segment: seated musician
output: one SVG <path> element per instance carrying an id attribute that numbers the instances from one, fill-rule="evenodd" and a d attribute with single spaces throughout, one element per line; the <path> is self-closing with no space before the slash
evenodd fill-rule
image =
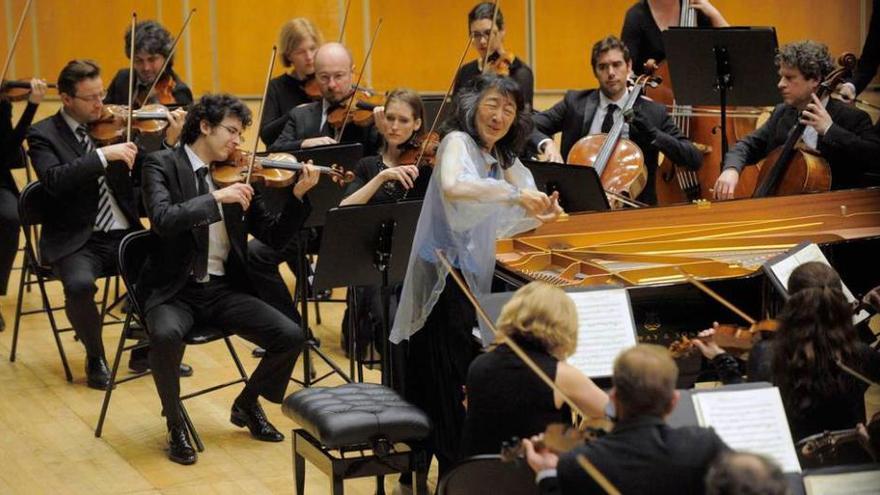
<path id="1" fill-rule="evenodd" d="M 846 100 L 852 101 L 865 90 L 877 74 L 880 63 L 880 0 L 872 0 L 871 16 L 868 27 L 868 32 L 864 42 L 857 66 L 851 79 L 844 82 L 839 88 L 840 95 Z"/>
<path id="2" fill-rule="evenodd" d="M 289 20 L 282 26 L 279 38 L 282 65 L 290 70 L 270 80 L 263 110 L 262 121 L 260 125 L 260 138 L 267 147 L 271 146 L 280 135 L 287 121 L 288 113 L 294 108 L 302 104 L 312 102 L 313 98 L 308 95 L 305 88 L 307 81 L 314 80 L 316 52 L 323 42 L 323 35 L 308 19 L 300 17 Z"/>
<path id="3" fill-rule="evenodd" d="M 309 206 L 303 199 L 307 191 L 317 183 L 319 173 L 307 165 L 292 190 L 289 199 L 280 215 L 270 214 L 249 184 L 238 183 L 217 189 L 207 172 L 214 163 L 224 161 L 239 144 L 243 130 L 251 123 L 251 113 L 242 101 L 227 95 L 205 95 L 187 114 L 181 139 L 183 146 L 150 154 L 144 162 L 143 183 L 145 202 L 152 228 L 160 240 L 158 248 L 149 254 L 138 281 L 138 296 L 143 302 L 151 344 L 150 363 L 169 431 L 169 459 L 182 465 L 196 462 L 196 454 L 188 439 L 179 408 L 180 387 L 177 369 L 183 352 L 183 340 L 192 327 L 206 325 L 235 333 L 265 349 L 265 355 L 232 405 L 231 420 L 237 426 L 246 426 L 258 441 L 280 442 L 285 438 L 267 419 L 258 401 L 260 394 L 269 401 L 280 403 L 304 340 L 301 327 L 254 295 L 248 278 L 246 236 L 251 234 L 274 246 L 281 246 L 297 231 L 308 214 Z"/>
<path id="4" fill-rule="evenodd" d="M 585 135 L 604 133 L 611 129 L 615 117 L 629 93 L 626 82 L 633 66 L 628 49 L 617 37 L 609 36 L 593 44 L 591 59 L 593 72 L 599 82 L 599 90 L 568 91 L 562 100 L 549 109 L 533 115 L 535 130 L 531 136 L 532 145 L 548 159 L 555 162 L 564 162 L 574 144 Z M 635 142 L 643 152 L 648 173 L 647 184 L 637 199 L 648 204 L 656 204 L 654 175 L 658 164 L 658 153 L 662 152 L 675 163 L 691 169 L 699 168 L 703 156 L 682 134 L 663 106 L 640 96 L 633 107 L 634 111 L 630 122 L 624 125 L 624 136 Z M 561 152 L 551 138 L 552 134 L 562 131 Z"/>
<path id="5" fill-rule="evenodd" d="M 467 410 L 462 443 L 463 455 L 498 454 L 502 443 L 514 437 L 527 438 L 543 432 L 550 423 L 571 423 L 571 411 L 560 395 L 546 385 L 506 344 L 502 343 L 474 360 L 469 367 L 466 384 Z M 578 321 L 577 311 L 571 298 L 559 288 L 539 282 L 532 282 L 517 291 L 509 302 L 504 305 L 497 323 L 498 331 L 519 344 L 528 355 L 585 414 L 597 418 L 603 418 L 608 396 L 578 369 L 566 363 L 565 359 L 573 354 L 577 345 Z"/>
<path id="6" fill-rule="evenodd" d="M 63 107 L 57 113 L 33 125 L 26 135 L 31 161 L 46 192 L 40 242 L 41 260 L 50 265 L 64 287 L 65 312 L 77 336 L 86 348 L 87 386 L 103 390 L 107 385 L 109 376 L 102 339 L 102 319 L 95 302 L 96 280 L 104 275 L 115 273 L 119 241 L 130 231 L 142 228 L 129 173 L 134 164 L 138 150 L 132 142 L 97 147 L 89 135 L 88 124 L 100 118 L 103 107 L 104 89 L 98 64 L 87 60 L 72 60 L 61 70 L 57 85 Z"/>
<path id="7" fill-rule="evenodd" d="M 710 468 L 706 478 L 705 494 L 710 495 L 789 495 L 789 488 L 784 473 L 774 461 L 762 455 L 744 452 L 730 452 L 722 454 L 719 458 Z"/>
<path id="8" fill-rule="evenodd" d="M 349 99 L 353 93 L 353 60 L 348 48 L 336 42 L 323 44 L 315 54 L 315 73 L 322 96 L 321 100 L 296 107 L 288 112 L 286 122 L 280 135 L 269 147 L 269 151 L 296 151 L 305 148 L 329 144 L 359 142 L 364 146 L 364 155 L 368 156 L 377 153 L 379 140 L 379 135 L 374 125 L 360 127 L 350 122 L 345 127 L 344 134 L 337 141 L 336 137 L 337 131 L 331 124 L 328 118 L 330 111 L 336 108 L 346 108 Z"/>
<path id="9" fill-rule="evenodd" d="M 653 345 L 641 344 L 622 352 L 616 359 L 613 370 L 613 387 L 609 395 L 616 412 L 616 423 L 611 433 L 561 455 L 536 447 L 534 443 L 539 437 L 524 441 L 529 465 L 535 470 L 541 493 L 582 494 L 604 494 L 605 490 L 584 471 L 576 459 L 581 454 L 622 494 L 664 494 L 703 493 L 704 479 L 711 463 L 728 448 L 711 428 L 691 427 L 671 428 L 664 420 L 674 409 L 679 397 L 675 387 L 678 376 L 678 367 L 666 349 Z"/>
<path id="10" fill-rule="evenodd" d="M 833 268 L 817 261 L 802 264 L 792 272 L 788 282 L 789 298 L 778 318 L 780 325 L 773 339 L 759 341 L 749 353 L 748 368 L 748 381 L 768 381 L 779 387 L 794 441 L 824 431 L 850 428 L 865 420 L 864 392 L 868 386 L 834 364 L 836 359 L 874 380 L 880 380 L 880 354 L 859 340 L 852 323 L 853 310 L 843 294 L 841 280 Z M 719 347 L 713 337 L 715 329 L 703 331 L 694 342 L 717 370 L 722 381 L 728 383 L 744 381 L 736 359 Z"/>
<path id="11" fill-rule="evenodd" d="M 472 45 L 478 54 L 478 58 L 462 66 L 455 77 L 453 94 L 457 94 L 472 83 L 477 76 L 487 72 L 510 77 L 517 81 L 523 93 L 526 111 L 530 112 L 533 107 L 534 83 L 534 77 L 532 69 L 510 51 L 504 48 L 505 28 L 504 17 L 500 8 L 495 15 L 495 2 L 485 1 L 476 5 L 468 14 L 468 27 L 470 32 Z M 488 52 L 488 67 L 484 69 L 484 63 L 487 59 Z"/>
<path id="12" fill-rule="evenodd" d="M 827 46 L 813 41 L 802 41 L 783 45 L 775 57 L 780 79 L 777 85 L 783 100 L 773 111 L 766 123 L 736 144 L 725 156 L 723 170 L 715 184 L 714 195 L 716 199 L 731 199 L 739 179 L 739 173 L 747 165 L 756 164 L 778 147 L 784 144 L 791 129 L 799 123 L 807 126 L 801 140 L 806 147 L 819 152 L 829 163 L 831 170 L 831 190 L 864 186 L 864 173 L 876 167 L 874 158 L 880 154 L 880 138 L 874 130 L 868 113 L 832 98 L 822 102 L 814 94 L 822 80 L 835 68 Z"/>

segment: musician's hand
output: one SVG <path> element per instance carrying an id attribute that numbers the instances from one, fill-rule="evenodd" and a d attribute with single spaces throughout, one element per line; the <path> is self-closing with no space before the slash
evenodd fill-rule
<path id="1" fill-rule="evenodd" d="M 320 177 L 320 173 L 312 164 L 311 166 L 311 161 L 304 165 L 299 175 L 299 178 L 293 188 L 293 194 L 301 201 L 305 194 L 317 184 Z"/>
<path id="2" fill-rule="evenodd" d="M 720 174 L 714 186 L 713 195 L 714 199 L 719 200 L 724 200 L 733 199 L 736 186 L 739 179 L 739 173 L 734 168 L 728 168 Z"/>
<path id="3" fill-rule="evenodd" d="M 522 440 L 525 451 L 526 460 L 531 468 L 537 473 L 543 470 L 552 469 L 556 469 L 559 459 L 558 455 L 544 448 L 540 449 L 535 449 L 535 442 L 540 441 L 540 436 L 535 436 L 530 439 L 526 439 Z"/>
<path id="4" fill-rule="evenodd" d="M 713 359 L 719 355 L 726 352 L 718 345 L 714 338 L 714 337 L 718 323 L 714 322 L 712 328 L 701 331 L 696 338 L 692 340 L 693 343 L 707 359 Z"/>
<path id="5" fill-rule="evenodd" d="M 725 27 L 729 24 L 727 22 L 715 6 L 711 4 L 709 0 L 691 0 L 690 5 L 694 10 L 700 12 L 710 19 L 713 27 Z"/>
<path id="6" fill-rule="evenodd" d="M 536 218 L 544 223 L 556 221 L 564 212 L 562 208 L 559 204 L 559 195 L 558 191 L 554 191 L 549 197 L 551 201 L 551 207 L 546 212 L 536 215 Z"/>
<path id="7" fill-rule="evenodd" d="M 335 139 L 325 136 L 309 138 L 302 141 L 301 146 L 303 148 L 308 148 L 325 145 L 337 144 L 337 141 Z"/>
<path id="8" fill-rule="evenodd" d="M 47 82 L 41 79 L 34 78 L 30 80 L 31 90 L 28 101 L 33 104 L 40 104 L 47 91 Z"/>
<path id="9" fill-rule="evenodd" d="M 373 108 L 374 124 L 378 132 L 384 137 L 388 127 L 385 115 L 385 107 L 380 105 Z"/>
<path id="10" fill-rule="evenodd" d="M 182 108 L 179 108 L 172 111 L 167 114 L 168 126 L 166 130 L 165 141 L 166 144 L 172 147 L 176 145 L 182 130 L 185 118 L 187 112 Z"/>
<path id="11" fill-rule="evenodd" d="M 807 105 L 805 109 L 801 114 L 800 123 L 811 126 L 815 129 L 820 136 L 824 136 L 833 123 L 833 121 L 829 113 L 816 95 L 812 93 L 812 102 Z"/>
<path id="12" fill-rule="evenodd" d="M 856 97 L 855 87 L 851 82 L 846 82 L 839 85 L 837 91 L 843 100 L 849 103 L 853 103 Z"/>
<path id="13" fill-rule="evenodd" d="M 862 300 L 866 305 L 870 306 L 876 310 L 880 311 L 880 286 L 877 286 L 870 291 L 864 296 Z"/>
<path id="14" fill-rule="evenodd" d="M 383 170 L 378 174 L 383 183 L 388 181 L 395 180 L 399 182 L 404 188 L 408 190 L 414 187 L 414 180 L 419 176 L 418 168 L 414 165 L 402 165 L 400 166 L 390 167 Z"/>
<path id="15" fill-rule="evenodd" d="M 99 148 L 108 162 L 117 161 L 121 161 L 125 162 L 129 169 L 133 168 L 138 151 L 137 146 L 133 143 L 130 142 L 126 143 L 120 143 Z"/>
<path id="16" fill-rule="evenodd" d="M 540 160 L 545 161 L 559 163 L 564 163 L 564 160 L 559 150 L 556 145 L 552 140 L 548 140 L 541 151 Z"/>
<path id="17" fill-rule="evenodd" d="M 248 209 L 254 194 L 253 188 L 249 184 L 239 183 L 235 183 L 211 193 L 216 201 L 223 204 L 229 204 L 238 203 L 245 211 Z"/>
<path id="18" fill-rule="evenodd" d="M 522 189 L 519 192 L 518 204 L 523 207 L 530 216 L 536 216 L 544 213 L 550 210 L 552 203 L 551 199 L 544 193 L 533 189 Z"/>

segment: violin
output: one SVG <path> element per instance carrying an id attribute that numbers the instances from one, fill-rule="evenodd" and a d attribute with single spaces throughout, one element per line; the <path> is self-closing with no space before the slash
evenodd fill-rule
<path id="1" fill-rule="evenodd" d="M 866 440 L 858 428 L 854 428 L 841 430 L 827 431 L 809 436 L 798 441 L 795 446 L 801 465 L 806 468 L 813 468 L 839 464 L 843 461 L 848 461 L 845 454 L 844 450 L 851 450 L 847 447 L 855 444 L 865 450 L 874 462 L 880 461 L 880 413 L 876 413 L 864 428 L 869 436 Z"/>
<path id="2" fill-rule="evenodd" d="M 542 435 L 541 440 L 535 443 L 536 449 L 547 449 L 561 454 L 568 452 L 584 444 L 608 434 L 608 429 L 603 427 L 588 427 L 582 431 L 569 425 L 561 423 L 553 423 L 548 425 Z M 500 457 L 502 462 L 521 462 L 525 457 L 525 452 L 521 438 L 514 437 L 508 442 L 504 442 L 501 447 Z"/>
<path id="3" fill-rule="evenodd" d="M 102 110 L 102 116 L 97 120 L 89 124 L 89 131 L 92 138 L 101 146 L 120 142 L 125 139 L 129 110 L 126 105 L 105 105 Z M 149 104 L 131 112 L 133 129 L 144 135 L 157 135 L 163 133 L 168 125 L 168 108 L 160 104 Z"/>
<path id="4" fill-rule="evenodd" d="M 431 132 L 418 136 L 401 145 L 402 151 L 398 160 L 398 165 L 413 165 L 434 167 L 436 153 L 440 142 L 439 134 L 432 130 Z"/>
<path id="5" fill-rule="evenodd" d="M 31 84 L 30 80 L 12 80 L 6 81 L 4 80 L 0 86 L 0 100 L 5 100 L 11 102 L 25 101 L 30 96 L 31 92 Z M 53 83 L 48 83 L 47 88 L 57 89 L 57 85 Z"/>
<path id="6" fill-rule="evenodd" d="M 487 64 L 482 73 L 491 73 L 499 76 L 508 77 L 510 74 L 510 68 L 515 59 L 515 55 L 511 52 L 506 52 L 500 53 L 497 51 L 490 54 L 487 58 Z"/>
<path id="7" fill-rule="evenodd" d="M 723 324 L 715 326 L 714 340 L 720 347 L 731 353 L 740 354 L 750 351 L 762 332 L 774 332 L 778 330 L 779 324 L 778 320 L 769 319 L 756 322 L 749 327 L 745 327 L 732 324 Z M 694 338 L 683 336 L 669 345 L 669 351 L 675 359 L 689 354 L 695 349 Z"/>
<path id="8" fill-rule="evenodd" d="M 177 84 L 171 74 L 165 73 L 159 77 L 148 97 L 146 93 L 150 90 L 139 90 L 135 98 L 135 108 L 141 108 L 149 102 L 165 105 L 170 105 L 178 103 L 173 95 L 173 91 Z"/>
<path id="9" fill-rule="evenodd" d="M 328 123 L 334 128 L 338 130 L 349 123 L 352 123 L 360 127 L 366 127 L 373 124 L 373 109 L 377 106 L 381 106 L 384 102 L 384 96 L 376 94 L 369 90 L 365 89 L 357 89 L 345 100 L 354 99 L 349 105 L 343 105 L 341 101 L 337 106 L 328 112 L 327 119 Z M 348 106 L 351 107 L 349 111 Z"/>
<path id="10" fill-rule="evenodd" d="M 296 172 L 303 169 L 304 164 L 298 161 L 291 153 L 272 153 L 265 157 L 257 156 L 254 161 L 254 167 L 251 173 L 250 180 L 251 184 L 257 183 L 270 188 L 281 188 L 289 186 L 295 182 Z M 226 161 L 212 164 L 212 177 L 216 185 L 221 188 L 234 184 L 247 181 L 248 170 L 253 154 L 244 150 L 236 149 Z M 345 171 L 336 164 L 329 166 L 313 166 L 319 173 L 328 175 L 332 181 L 341 187 L 354 179 L 354 174 L 350 171 Z"/>
<path id="11" fill-rule="evenodd" d="M 320 100 L 322 96 L 321 90 L 316 77 L 314 73 L 307 75 L 305 79 L 302 83 L 303 89 L 306 94 L 311 100 L 316 101 Z"/>

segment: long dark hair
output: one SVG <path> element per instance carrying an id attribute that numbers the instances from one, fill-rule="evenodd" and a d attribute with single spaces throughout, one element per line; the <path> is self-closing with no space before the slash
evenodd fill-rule
<path id="1" fill-rule="evenodd" d="M 800 266 L 793 271 L 789 279 L 789 291 L 791 295 L 779 316 L 780 326 L 774 343 L 773 381 L 779 388 L 786 407 L 790 412 L 803 412 L 835 395 L 847 393 L 854 387 L 853 380 L 835 364 L 835 358 L 851 364 L 856 353 L 858 340 L 852 322 L 852 309 L 843 293 L 841 280 L 833 268 L 818 262 L 809 262 Z"/>
<path id="2" fill-rule="evenodd" d="M 511 78 L 487 74 L 477 77 L 467 89 L 461 91 L 455 99 L 455 107 L 442 127 L 441 132 L 444 135 L 454 131 L 462 131 L 471 136 L 478 145 L 483 144 L 476 127 L 476 115 L 478 106 L 485 94 L 492 89 L 496 90 L 505 97 L 511 98 L 516 103 L 516 115 L 512 124 L 506 135 L 495 144 L 495 150 L 501 167 L 505 169 L 513 165 L 515 158 L 522 153 L 533 127 L 532 120 L 525 110 L 523 94 L 517 82 Z"/>

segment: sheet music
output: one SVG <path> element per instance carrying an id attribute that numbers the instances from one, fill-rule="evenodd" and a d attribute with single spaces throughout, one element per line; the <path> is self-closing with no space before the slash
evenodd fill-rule
<path id="1" fill-rule="evenodd" d="M 732 449 L 753 452 L 765 455 L 775 460 L 785 472 L 801 472 L 778 387 L 765 387 L 752 389 L 708 392 L 693 394 L 693 400 L 700 426 L 712 426 L 723 441 Z"/>
<path id="2" fill-rule="evenodd" d="M 806 495 L 873 495 L 880 494 L 880 470 L 822 475 L 813 475 L 804 477 L 804 483 Z"/>
<path id="3" fill-rule="evenodd" d="M 817 261 L 829 266 L 831 266 L 828 260 L 817 245 L 811 243 L 804 248 L 795 252 L 778 262 L 773 263 L 770 267 L 773 273 L 787 290 L 789 277 L 794 270 L 802 264 L 813 261 Z M 864 310 L 853 316 L 853 324 L 857 324 L 869 317 L 869 314 Z M 852 293 L 843 282 L 843 292 L 848 302 L 853 302 L 857 300 Z"/>
<path id="4" fill-rule="evenodd" d="M 619 289 L 596 290 L 568 293 L 577 308 L 579 323 L 578 342 L 576 352 L 568 359 L 568 363 L 590 377 L 606 377 L 612 375 L 614 358 L 624 349 L 636 345 L 636 331 L 626 289 Z"/>

